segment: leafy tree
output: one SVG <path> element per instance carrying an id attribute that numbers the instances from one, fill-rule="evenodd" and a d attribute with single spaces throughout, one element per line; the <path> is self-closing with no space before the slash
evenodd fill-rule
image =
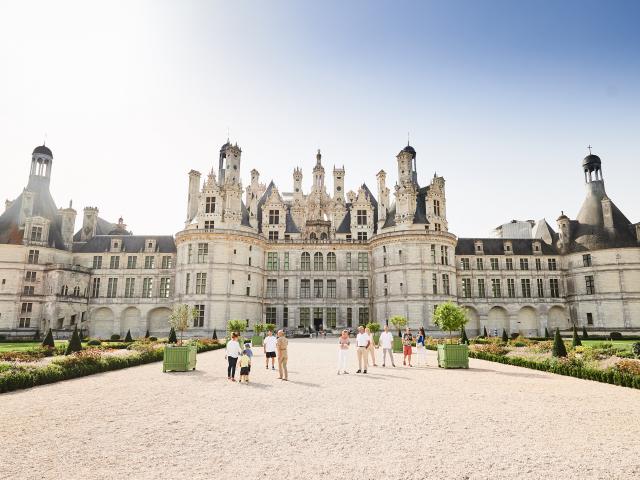
<path id="1" fill-rule="evenodd" d="M 247 326 L 245 320 L 229 320 L 227 324 L 227 330 L 229 337 L 234 332 L 236 333 L 241 334 L 245 331 Z"/>
<path id="2" fill-rule="evenodd" d="M 381 327 L 379 323 L 373 322 L 371 322 L 367 324 L 366 327 L 369 328 L 371 333 L 374 334 L 378 333 L 380 331 Z"/>
<path id="3" fill-rule="evenodd" d="M 276 324 L 270 323 L 266 323 L 265 326 L 265 331 L 270 331 L 275 332 L 276 328 Z"/>
<path id="4" fill-rule="evenodd" d="M 507 334 L 506 329 L 503 328 L 502 336 L 501 338 L 502 342 L 507 343 L 509 339 L 509 338 Z"/>
<path id="5" fill-rule="evenodd" d="M 175 304 L 173 310 L 169 318 L 169 325 L 176 331 L 180 331 L 180 339 L 179 344 L 182 345 L 184 331 L 188 329 L 192 321 L 199 315 L 199 311 L 194 307 L 190 307 L 186 304 Z"/>
<path id="6" fill-rule="evenodd" d="M 464 327 L 462 327 L 461 332 L 461 342 L 462 344 L 466 344 L 468 345 L 470 343 L 466 333 L 466 331 Z"/>
<path id="7" fill-rule="evenodd" d="M 449 332 L 449 337 L 451 343 L 452 341 L 452 331 L 460 331 L 465 326 L 468 321 L 465 309 L 456 305 L 451 302 L 445 302 L 445 303 L 438 305 L 433 315 L 433 323 L 441 329 L 441 330 Z"/>
<path id="8" fill-rule="evenodd" d="M 256 323 L 254 326 L 254 331 L 257 335 L 261 335 L 266 329 L 266 328 L 265 324 L 260 323 Z"/>
<path id="9" fill-rule="evenodd" d="M 47 333 L 41 345 L 46 348 L 55 348 L 55 345 L 52 333 L 52 329 L 50 328 Z"/>
<path id="10" fill-rule="evenodd" d="M 552 352 L 552 356 L 557 357 L 567 357 L 567 352 L 566 347 L 564 343 L 560 334 L 559 328 L 556 328 Z"/>
<path id="11" fill-rule="evenodd" d="M 547 327 L 545 327 L 544 338 L 547 339 L 551 338 L 551 336 L 550 335 Z"/>
<path id="12" fill-rule="evenodd" d="M 398 335 L 402 337 L 401 329 L 407 326 L 407 319 L 403 316 L 398 315 L 391 317 L 389 320 L 392 325 L 398 330 Z"/>
<path id="13" fill-rule="evenodd" d="M 588 334 L 586 328 L 586 326 L 583 326 L 582 333 L 583 339 L 586 340 L 588 339 Z"/>
<path id="14" fill-rule="evenodd" d="M 73 353 L 78 352 L 82 350 L 82 346 L 81 341 L 78 330 L 76 325 L 74 329 L 72 336 L 68 344 L 67 349 L 65 355 L 69 355 Z"/>
<path id="15" fill-rule="evenodd" d="M 125 342 L 133 342 L 133 339 L 131 335 L 130 329 L 129 329 L 125 337 Z"/>
<path id="16" fill-rule="evenodd" d="M 177 342 L 177 336 L 174 328 L 172 327 L 171 327 L 168 339 L 168 343 L 171 344 L 176 344 Z"/>
<path id="17" fill-rule="evenodd" d="M 573 329 L 573 336 L 572 343 L 573 347 L 581 346 L 582 344 L 577 332 L 577 328 L 574 324 Z"/>

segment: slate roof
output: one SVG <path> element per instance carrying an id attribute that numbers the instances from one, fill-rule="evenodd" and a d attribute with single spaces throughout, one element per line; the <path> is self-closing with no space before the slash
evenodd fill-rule
<path id="1" fill-rule="evenodd" d="M 109 235 L 113 232 L 120 230 L 117 223 L 112 223 L 98 216 L 96 224 L 96 236 L 101 235 Z M 82 228 L 75 233 L 73 239 L 75 243 L 81 241 Z M 126 234 L 130 235 L 132 232 L 127 232 Z M 120 234 L 125 234 L 124 232 Z"/>
<path id="2" fill-rule="evenodd" d="M 510 242 L 512 246 L 512 255 L 531 255 L 534 253 L 533 248 L 533 242 L 538 242 L 540 243 L 543 254 L 550 255 L 558 254 L 557 250 L 554 246 L 537 239 L 513 239 L 491 238 L 459 238 L 455 250 L 455 255 L 475 255 L 475 241 L 482 240 L 484 255 L 505 255 L 504 246 L 504 242 Z"/>
<path id="3" fill-rule="evenodd" d="M 145 251 L 145 240 L 156 240 L 156 253 L 176 253 L 176 247 L 173 236 L 164 236 L 122 235 L 98 235 L 86 242 L 73 244 L 73 252 L 78 253 L 102 253 L 110 251 L 111 247 L 111 242 L 114 238 L 120 240 L 122 245 L 121 252 L 137 253 Z"/>
<path id="4" fill-rule="evenodd" d="M 345 216 L 340 224 L 336 229 L 336 233 L 343 233 L 347 234 L 351 232 L 350 225 L 351 227 L 351 208 L 352 204 L 347 202 L 346 207 L 347 205 L 347 210 Z"/>
<path id="5" fill-rule="evenodd" d="M 298 227 L 295 223 L 292 217 L 290 209 L 290 206 L 286 206 L 286 217 L 285 221 L 286 221 L 285 233 L 300 233 L 300 231 Z"/>

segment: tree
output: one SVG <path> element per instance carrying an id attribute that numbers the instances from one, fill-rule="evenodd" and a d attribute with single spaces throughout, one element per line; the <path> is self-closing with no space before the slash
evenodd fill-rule
<path id="1" fill-rule="evenodd" d="M 483 338 L 487 338 L 488 336 L 487 330 L 485 325 L 483 328 Z"/>
<path id="2" fill-rule="evenodd" d="M 583 326 L 582 332 L 583 340 L 587 340 L 588 338 L 588 334 L 586 328 L 586 326 Z"/>
<path id="3" fill-rule="evenodd" d="M 72 336 L 68 344 L 67 349 L 65 354 L 68 355 L 82 350 L 82 346 L 81 341 L 78 330 L 76 325 L 74 329 Z"/>
<path id="4" fill-rule="evenodd" d="M 433 317 L 433 323 L 441 329 L 441 330 L 449 332 L 450 343 L 452 343 L 452 331 L 459 331 L 465 326 L 468 321 L 466 310 L 450 302 L 446 302 L 439 305 L 434 312 Z"/>
<path id="5" fill-rule="evenodd" d="M 261 323 L 256 323 L 254 326 L 254 331 L 257 335 L 261 335 L 266 329 L 266 325 Z"/>
<path id="6" fill-rule="evenodd" d="M 214 327 L 214 329 L 212 337 L 213 340 L 218 340 L 217 333 L 216 329 Z"/>
<path id="7" fill-rule="evenodd" d="M 55 348 L 55 345 L 52 333 L 52 329 L 50 327 L 41 345 L 46 348 Z"/>
<path id="8" fill-rule="evenodd" d="M 366 325 L 366 328 L 369 328 L 371 333 L 374 334 L 378 333 L 380 331 L 381 327 L 379 323 L 371 322 Z"/>
<path id="9" fill-rule="evenodd" d="M 462 344 L 466 344 L 468 345 L 470 343 L 465 330 L 464 325 L 461 330 L 461 342 Z"/>
<path id="10" fill-rule="evenodd" d="M 172 327 L 171 327 L 168 339 L 168 343 L 171 344 L 176 344 L 177 342 L 177 336 L 174 328 Z"/>
<path id="11" fill-rule="evenodd" d="M 580 338 L 579 338 L 576 326 L 574 324 L 573 329 L 573 335 L 572 344 L 574 348 L 582 345 Z"/>
<path id="12" fill-rule="evenodd" d="M 503 328 L 502 336 L 501 338 L 502 342 L 507 343 L 509 339 L 509 338 L 507 334 L 506 329 Z"/>
<path id="13" fill-rule="evenodd" d="M 265 331 L 270 331 L 275 332 L 276 328 L 276 324 L 272 323 L 266 323 L 265 326 Z"/>
<path id="14" fill-rule="evenodd" d="M 233 332 L 238 333 L 239 335 L 243 333 L 246 329 L 247 325 L 246 326 L 246 321 L 242 320 L 229 320 L 227 324 L 227 333 L 229 337 L 230 337 Z"/>
<path id="15" fill-rule="evenodd" d="M 389 320 L 392 325 L 398 330 L 398 335 L 402 337 L 401 329 L 407 325 L 407 319 L 403 316 L 398 315 L 391 317 Z"/>
<path id="16" fill-rule="evenodd" d="M 133 342 L 133 339 L 131 335 L 130 329 L 129 329 L 125 337 L 125 342 Z"/>
<path id="17" fill-rule="evenodd" d="M 179 344 L 182 345 L 184 331 L 188 329 L 192 320 L 198 317 L 199 313 L 197 309 L 186 304 L 175 304 L 173 310 L 169 318 L 169 323 L 174 330 L 174 335 L 176 331 L 180 331 L 180 337 Z"/>
<path id="18" fill-rule="evenodd" d="M 567 357 L 567 352 L 566 347 L 564 343 L 560 334 L 559 328 L 556 328 L 552 352 L 552 356 L 557 357 Z"/>
<path id="19" fill-rule="evenodd" d="M 545 327 L 544 338 L 547 339 L 551 338 L 551 336 L 550 335 L 547 327 Z"/>

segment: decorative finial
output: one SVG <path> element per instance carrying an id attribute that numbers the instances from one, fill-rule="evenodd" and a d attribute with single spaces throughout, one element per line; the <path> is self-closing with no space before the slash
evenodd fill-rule
<path id="1" fill-rule="evenodd" d="M 590 156 L 592 152 L 591 153 L 592 148 L 591 145 L 588 145 L 589 152 Z"/>
<path id="2" fill-rule="evenodd" d="M 317 165 L 320 165 L 321 163 L 321 151 L 322 150 L 318 149 L 316 157 L 317 159 Z"/>
<path id="3" fill-rule="evenodd" d="M 227 142 L 228 144 L 230 140 L 229 140 L 230 138 L 229 127 L 227 127 Z"/>
<path id="4" fill-rule="evenodd" d="M 410 132 L 407 132 L 407 146 L 410 146 Z"/>

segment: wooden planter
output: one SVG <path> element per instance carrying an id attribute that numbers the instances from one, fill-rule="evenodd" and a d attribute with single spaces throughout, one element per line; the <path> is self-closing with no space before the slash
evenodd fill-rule
<path id="1" fill-rule="evenodd" d="M 176 346 L 172 345 L 166 345 L 164 349 L 163 368 L 163 372 L 172 371 L 184 371 L 195 370 L 196 364 L 197 346 L 195 345 Z"/>
<path id="2" fill-rule="evenodd" d="M 259 347 L 263 345 L 263 338 L 261 335 L 257 335 L 257 334 L 252 336 L 251 341 L 252 346 Z"/>
<path id="3" fill-rule="evenodd" d="M 468 346 L 464 344 L 459 345 L 455 344 L 439 344 L 437 349 L 438 355 L 438 366 L 442 368 L 469 368 L 468 353 Z"/>
<path id="4" fill-rule="evenodd" d="M 393 336 L 393 353 L 402 353 L 403 351 L 403 346 L 402 339 L 401 337 Z"/>

